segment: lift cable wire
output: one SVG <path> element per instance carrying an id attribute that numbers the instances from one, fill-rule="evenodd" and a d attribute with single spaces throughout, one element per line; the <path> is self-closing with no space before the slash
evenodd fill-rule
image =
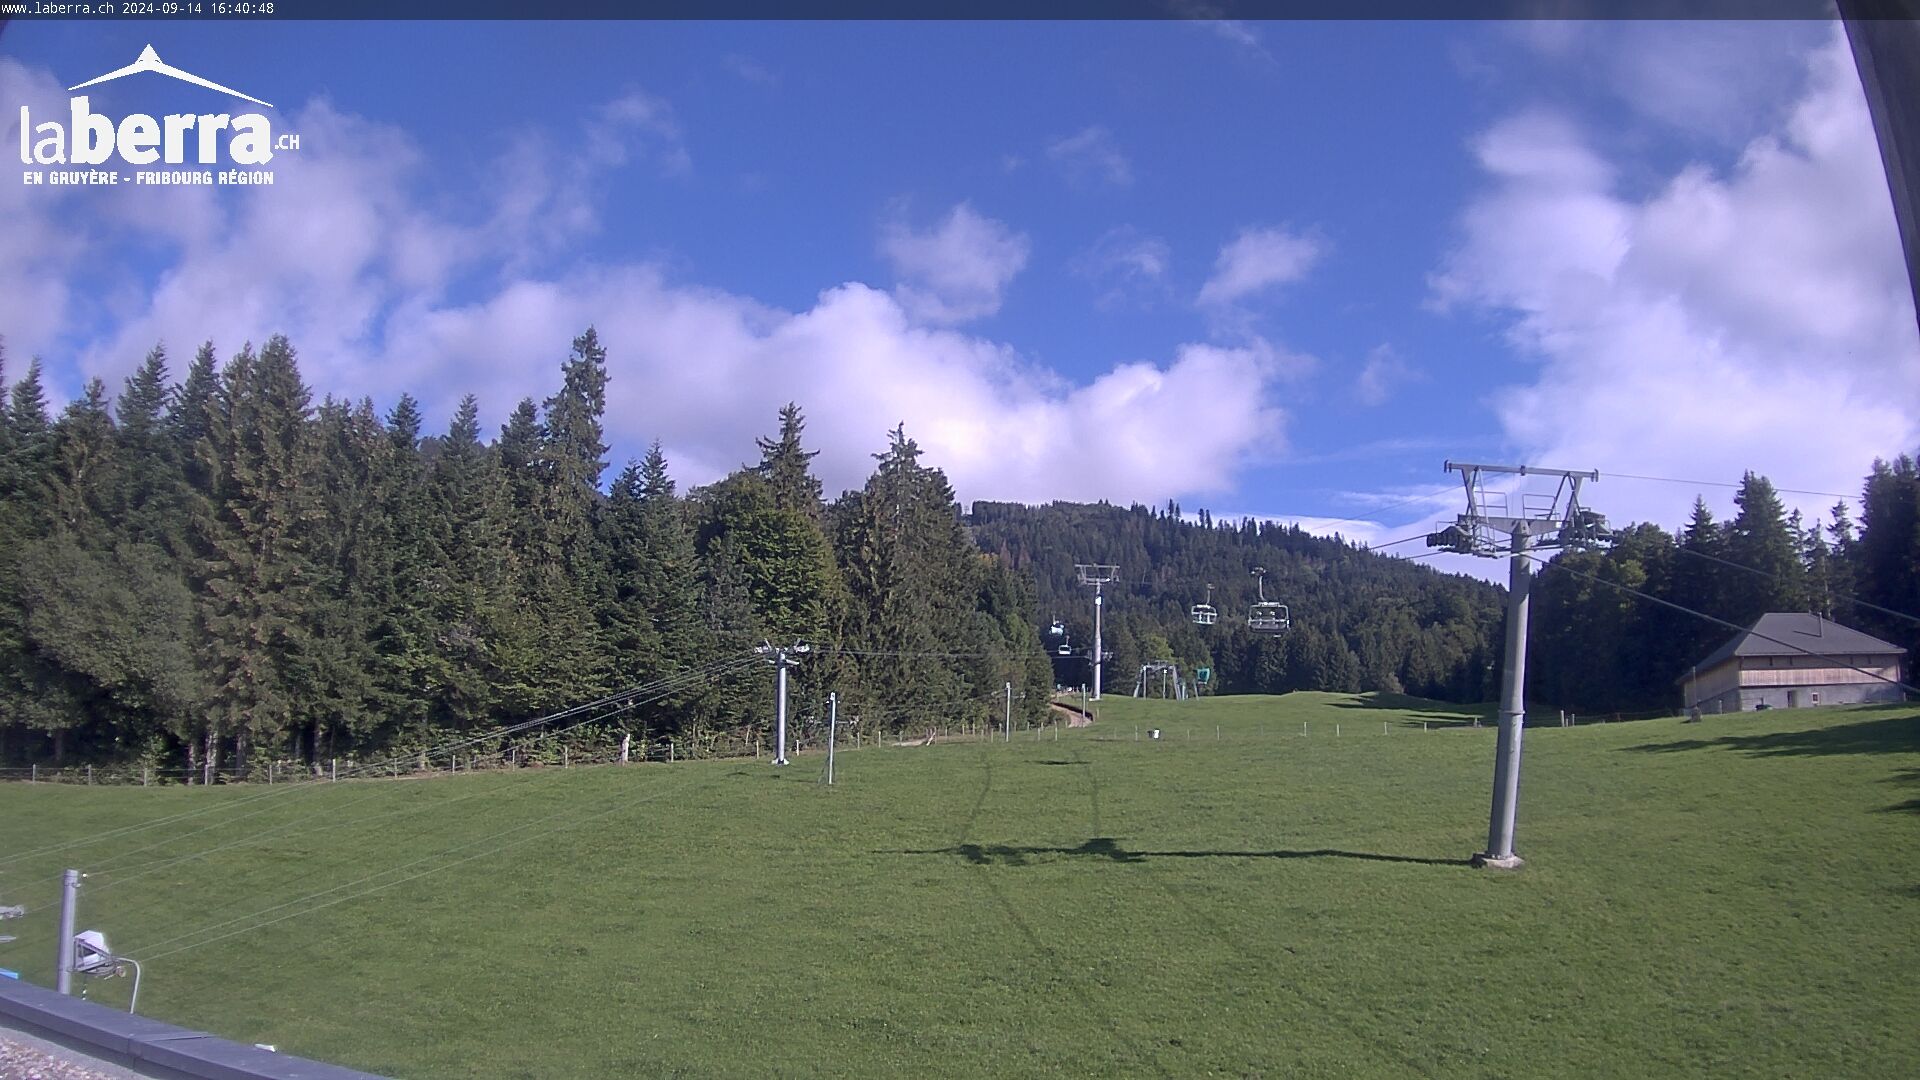
<path id="1" fill-rule="evenodd" d="M 1694 486 L 1711 486 L 1729 488 L 1739 488 L 1743 484 L 1719 481 L 1694 480 L 1641 475 L 1618 472 L 1605 472 L 1605 476 L 1610 479 L 1617 478 L 1670 483 Z M 1861 496 L 1814 490 L 1776 487 L 1775 491 L 1780 493 L 1810 495 L 1835 498 L 1847 501 L 1858 501 Z"/>
<path id="2" fill-rule="evenodd" d="M 366 884 L 391 875 L 558 818 L 571 816 L 577 808 L 569 807 L 544 817 L 521 823 L 511 828 L 471 841 L 338 885 L 238 917 L 231 918 L 156 942 L 147 943 L 140 951 L 151 951 L 276 912 Z M 154 959 L 288 918 L 391 887 L 560 830 L 575 822 L 566 822 L 552 829 L 413 874 L 309 908 L 247 926 L 153 956 Z M 645 803 L 665 792 L 661 791 L 637 800 L 629 800 L 623 795 L 603 812 L 591 815 L 581 821 L 602 817 L 636 801 Z M 653 699 L 663 698 L 679 687 L 662 689 Z M 497 794 L 500 788 L 486 794 Z M 531 786 L 523 794 L 533 792 Z M 621 710 L 631 706 L 622 704 Z"/>
<path id="3" fill-rule="evenodd" d="M 693 675 L 744 665 L 750 657 L 730 657 L 665 679 L 632 687 L 589 702 L 478 735 L 449 741 L 417 753 L 411 752 L 349 768 L 347 776 L 384 771 L 424 755 L 430 758 L 515 734 L 587 711 L 602 708 L 651 691 L 661 684 Z M 49 845 L 0 858 L 0 866 L 9 865 L 23 859 L 94 845 L 107 840 L 254 803 L 266 799 L 281 797 L 331 781 L 325 778 L 312 778 L 288 784 L 272 786 L 268 790 L 216 805 L 166 816 L 93 835 L 81 840 Z"/>
<path id="4" fill-rule="evenodd" d="M 1676 551 L 1772 580 L 1780 580 L 1782 576 L 1703 552 L 1677 546 Z M 1842 592 L 1834 592 L 1834 596 L 1855 605 L 1915 624 L 1920 625 L 1920 617 L 1873 604 Z"/>
<path id="5" fill-rule="evenodd" d="M 389 889 L 580 825 L 665 795 L 672 789 L 664 788 L 636 799 L 625 792 L 595 813 L 581 815 L 577 806 L 569 806 L 556 812 L 359 879 L 156 942 L 150 942 L 131 952 L 148 952 L 148 964 L 185 951 Z M 486 843 L 493 846 L 364 889 L 359 887 L 403 871 Z M 500 843 L 493 842 L 560 818 L 553 827 Z M 309 903 L 330 896 L 321 903 Z"/>
<path id="6" fill-rule="evenodd" d="M 234 847 L 258 842 L 262 838 L 306 822 L 297 819 L 248 836 L 196 852 L 163 858 L 128 867 L 110 867 L 88 871 L 88 878 L 105 877 L 107 881 L 89 886 L 91 891 L 98 891 L 162 869 Z M 567 726 L 540 733 L 529 739 L 529 743 L 553 738 L 583 726 L 621 714 L 648 702 L 635 699 Z M 427 807 L 407 807 L 400 810 L 384 812 L 346 822 L 334 822 L 306 832 L 314 832 L 414 812 Z M 191 833 L 111 857 L 109 862 L 143 852 L 201 832 L 225 827 L 239 818 L 207 826 Z M 693 676 L 689 674 L 662 681 L 655 700 L 683 687 Z M 350 807 L 378 796 L 378 792 L 370 791 L 343 804 Z M 477 792 L 446 801 L 457 803 L 489 792 Z M 247 817 L 276 807 L 267 807 L 241 816 Z"/>
<path id="7" fill-rule="evenodd" d="M 1920 694 L 1920 688 L 1907 683 L 1846 662 L 1836 657 L 1814 651 L 1803 646 L 1764 634 L 1730 621 L 1716 617 L 1645 592 L 1541 557 L 1531 552 L 1519 552 L 1523 556 L 1545 568 L 1555 568 L 1563 572 L 1602 584 L 1660 605 L 1760 639 L 1901 688 L 1911 693 Z"/>
<path id="8" fill-rule="evenodd" d="M 552 738 L 582 726 L 616 716 L 640 705 L 663 699 L 690 684 L 704 681 L 750 663 L 753 658 L 740 658 L 736 660 L 706 665 L 701 669 L 657 681 L 650 696 L 628 700 L 562 728 L 539 734 L 530 741 Z M 169 867 L 237 846 L 258 842 L 263 837 L 302 823 L 294 821 L 246 837 L 187 854 L 167 857 L 131 867 L 110 868 L 96 873 L 109 879 L 89 889 L 99 891 Z M 212 829 L 223 828 L 237 821 L 278 807 L 264 807 L 240 816 L 114 856 L 118 859 L 151 850 Z M 416 807 L 357 819 L 355 823 L 422 809 Z M 351 806 L 374 796 L 371 792 L 345 804 Z M 27 915 L 54 905 L 50 902 L 28 909 Z M 289 790 L 307 790 L 308 785 L 287 785 Z M 312 831 L 349 824 L 337 822 Z M 467 795 L 452 801 L 462 801 L 475 796 Z"/>

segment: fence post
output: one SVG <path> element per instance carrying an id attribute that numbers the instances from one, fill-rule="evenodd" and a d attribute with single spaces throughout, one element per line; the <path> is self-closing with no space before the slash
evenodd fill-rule
<path id="1" fill-rule="evenodd" d="M 338 777 L 337 764 L 337 757 L 330 759 L 330 770 L 331 782 L 337 782 Z"/>
<path id="2" fill-rule="evenodd" d="M 150 780 L 150 769 L 143 765 L 142 780 L 142 786 L 145 787 L 149 786 Z"/>
<path id="3" fill-rule="evenodd" d="M 94 781 L 93 776 L 93 767 L 90 763 L 87 767 L 87 784 L 92 785 Z"/>
<path id="4" fill-rule="evenodd" d="M 37 782 L 37 763 L 34 763 L 31 767 L 30 783 L 33 782 Z"/>

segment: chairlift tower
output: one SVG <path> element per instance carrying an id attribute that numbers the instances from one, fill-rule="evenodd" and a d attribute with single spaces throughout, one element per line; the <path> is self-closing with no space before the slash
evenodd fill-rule
<path id="1" fill-rule="evenodd" d="M 1091 700 L 1096 701 L 1101 699 L 1103 661 L 1105 657 L 1103 650 L 1102 634 L 1103 586 L 1117 579 L 1117 566 L 1101 564 L 1076 564 L 1075 568 L 1080 584 L 1094 588 L 1094 639 L 1092 649 L 1093 663 Z"/>
<path id="2" fill-rule="evenodd" d="M 1516 869 L 1523 861 L 1513 850 L 1524 721 L 1525 665 L 1531 582 L 1530 552 L 1536 550 L 1599 547 L 1612 541 L 1603 517 L 1580 505 L 1581 483 L 1599 480 L 1599 472 L 1446 462 L 1445 471 L 1461 473 L 1467 498 L 1467 510 L 1451 525 L 1426 537 L 1428 547 L 1483 557 L 1511 556 L 1502 692 L 1487 850 L 1471 857 L 1474 866 Z M 1489 475 L 1537 476 L 1554 478 L 1553 491 L 1519 493 L 1518 514 L 1513 512 L 1507 491 L 1487 491 L 1484 478 Z"/>
<path id="3" fill-rule="evenodd" d="M 786 753 L 787 745 L 787 732 L 788 670 L 796 661 L 791 657 L 810 652 L 810 646 L 797 643 L 791 646 L 774 646 L 768 642 L 753 650 L 774 664 L 777 670 L 776 716 L 777 742 L 776 754 L 772 764 L 776 766 L 785 766 L 789 764 Z"/>

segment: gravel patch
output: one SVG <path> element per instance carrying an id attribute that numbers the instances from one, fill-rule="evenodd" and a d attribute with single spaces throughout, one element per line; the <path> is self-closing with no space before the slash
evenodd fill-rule
<path id="1" fill-rule="evenodd" d="M 6 1033 L 0 1033 L 0 1080 L 119 1080 L 132 1074 L 120 1069 L 104 1071 L 74 1062 L 42 1048 L 45 1044 L 30 1044 Z"/>

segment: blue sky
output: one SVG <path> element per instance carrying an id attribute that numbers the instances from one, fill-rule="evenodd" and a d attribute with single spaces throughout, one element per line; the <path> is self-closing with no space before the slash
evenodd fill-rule
<path id="1" fill-rule="evenodd" d="M 156 339 L 182 359 L 208 337 L 223 352 L 286 331 L 320 393 L 422 398 L 435 428 L 470 389 L 496 424 L 522 395 L 546 396 L 573 332 L 596 323 L 611 353 L 615 464 L 660 436 L 682 481 L 703 482 L 748 459 L 781 401 L 800 400 L 830 493 L 859 482 L 892 424 L 903 419 L 966 498 L 1159 500 L 1294 520 L 1380 541 L 1422 531 L 1459 507 L 1440 463 L 1450 456 L 1727 482 L 1754 468 L 1788 487 L 1852 493 L 1872 458 L 1920 447 L 1920 351 L 1883 176 L 1845 44 L 1832 25 L 1790 23 L 287 24 L 16 22 L 0 39 L 0 98 L 13 147 L 20 106 L 64 120 L 68 86 L 130 62 L 148 43 L 171 64 L 273 102 L 275 132 L 299 132 L 303 149 L 275 157 L 272 189 L 52 189 L 1 177 L 0 318 L 12 375 L 38 354 L 63 398 L 96 373 L 115 386 Z M 1725 511 L 1728 490 L 1618 479 L 1588 493 L 1613 518 L 1679 524 L 1697 489 Z M 231 100 L 144 74 L 93 90 L 97 112 L 215 110 Z"/>

